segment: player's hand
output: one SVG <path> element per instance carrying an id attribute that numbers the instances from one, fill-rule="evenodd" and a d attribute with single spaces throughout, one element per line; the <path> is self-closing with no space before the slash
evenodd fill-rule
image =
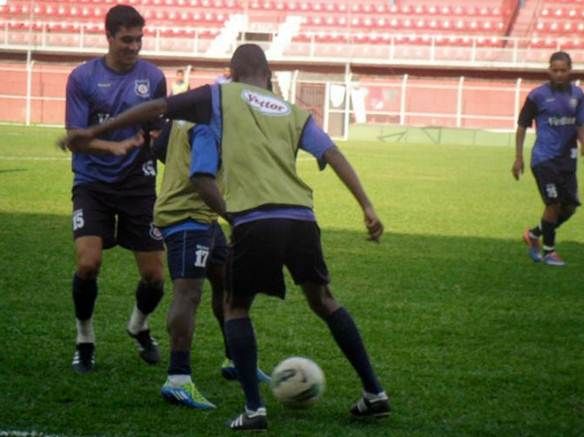
<path id="1" fill-rule="evenodd" d="M 161 129 L 157 129 L 155 130 L 151 130 L 150 129 L 149 134 L 151 141 L 152 142 L 156 141 L 159 138 L 162 131 Z"/>
<path id="2" fill-rule="evenodd" d="M 85 128 L 83 129 L 75 129 L 69 130 L 66 136 L 61 138 L 58 142 L 58 146 L 63 150 L 67 150 L 76 151 L 81 150 L 86 147 L 95 137 L 92 128 Z"/>
<path id="3" fill-rule="evenodd" d="M 144 135 L 143 131 L 140 131 L 133 136 L 124 140 L 114 143 L 111 149 L 111 153 L 117 156 L 121 156 L 125 155 L 137 147 L 141 147 L 144 143 Z"/>
<path id="4" fill-rule="evenodd" d="M 518 181 L 521 175 L 524 171 L 524 164 L 523 159 L 517 158 L 514 162 L 511 171 L 513 175 L 513 177 Z"/>
<path id="5" fill-rule="evenodd" d="M 380 238 L 383 233 L 384 228 L 382 223 L 375 212 L 373 207 L 369 206 L 364 209 L 364 219 L 365 225 L 369 234 L 368 240 L 378 242 Z"/>

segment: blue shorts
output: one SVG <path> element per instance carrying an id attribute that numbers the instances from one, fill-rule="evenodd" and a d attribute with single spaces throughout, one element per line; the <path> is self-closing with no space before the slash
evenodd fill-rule
<path id="1" fill-rule="evenodd" d="M 170 274 L 172 280 L 179 279 L 192 279 L 205 278 L 207 273 L 207 268 L 209 264 L 221 265 L 225 264 L 228 252 L 228 245 L 224 234 L 221 228 L 217 223 L 213 223 L 207 231 L 180 231 L 172 234 L 164 239 L 167 251 L 167 261 Z"/>

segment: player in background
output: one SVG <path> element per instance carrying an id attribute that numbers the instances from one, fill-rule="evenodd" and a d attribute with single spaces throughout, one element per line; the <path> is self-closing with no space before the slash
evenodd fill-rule
<path id="1" fill-rule="evenodd" d="M 76 268 L 73 280 L 73 297 L 77 328 L 76 348 L 72 365 L 77 373 L 88 373 L 95 367 L 95 336 L 93 326 L 93 313 L 98 291 L 97 278 L 100 270 L 103 250 L 119 245 L 133 252 L 140 277 L 135 293 L 136 301 L 127 328 L 128 334 L 137 342 L 142 359 L 151 365 L 161 360 L 157 344 L 150 334 L 147 317 L 155 310 L 163 295 L 163 250 L 162 237 L 153 224 L 152 216 L 155 197 L 156 164 L 147 147 L 138 148 L 158 126 L 146 123 L 132 125 L 99 136 L 81 147 L 69 147 L 73 153 L 72 166 L 74 177 L 72 193 L 73 207 L 73 234 L 75 242 Z M 156 66 L 139 58 L 145 21 L 135 9 L 129 6 L 119 5 L 111 8 L 106 14 L 105 23 L 108 51 L 106 55 L 86 62 L 73 70 L 68 78 L 66 94 L 66 127 L 69 133 L 103 122 L 140 103 L 167 95 L 165 76 Z"/>
<path id="2" fill-rule="evenodd" d="M 328 285 L 329 278 L 320 243 L 320 233 L 312 208 L 312 191 L 296 174 L 295 162 L 298 146 L 315 156 L 321 164 L 329 164 L 356 199 L 363 211 L 365 224 L 371 240 L 378 241 L 383 232 L 383 226 L 351 166 L 340 151 L 307 112 L 278 98 L 267 90 L 271 73 L 264 52 L 256 44 L 244 44 L 236 49 L 231 61 L 233 83 L 200 87 L 184 94 L 146 103 L 130 110 L 115 119 L 68 136 L 65 142 L 84 144 L 95 136 L 112 129 L 154 119 L 164 113 L 171 119 L 187 119 L 192 122 L 209 125 L 220 147 L 207 147 L 195 153 L 193 182 L 200 195 L 211 208 L 230 222 L 233 228 L 231 258 L 228 264 L 228 295 L 225 312 L 225 330 L 229 346 L 245 396 L 245 411 L 226 424 L 230 429 L 262 431 L 268 428 L 266 408 L 260 396 L 257 378 L 257 349 L 255 335 L 249 312 L 256 293 L 263 293 L 284 297 L 285 287 L 282 271 L 284 264 L 290 271 L 294 280 L 302 288 L 311 310 L 326 323 L 335 341 L 360 378 L 363 388 L 363 395 L 350 411 L 356 417 L 383 417 L 389 415 L 390 407 L 389 400 L 372 367 L 359 332 L 351 316 L 334 298 Z M 225 202 L 222 197 L 215 181 L 220 168 L 225 185 Z"/>
<path id="3" fill-rule="evenodd" d="M 210 147 L 217 147 L 214 137 L 208 126 L 177 120 L 166 124 L 153 146 L 166 165 L 160 191 L 154 208 L 154 222 L 163 235 L 167 251 L 167 263 L 173 283 L 173 297 L 167 317 L 167 327 L 170 337 L 170 361 L 167 379 L 161 391 L 162 396 L 169 402 L 203 410 L 215 409 L 214 405 L 201 394 L 192 380 L 191 351 L 195 328 L 195 316 L 200 303 L 204 279 L 209 279 L 212 290 L 212 308 L 223 334 L 226 357 L 221 369 L 222 376 L 230 380 L 237 380 L 237 372 L 232 362 L 224 332 L 224 314 L 225 263 L 228 253 L 228 246 L 223 232 L 217 221 L 217 214 L 207 206 L 196 192 L 190 180 L 194 151 L 202 147 L 198 143 L 211 142 Z M 269 377 L 257 368 L 258 381 L 269 382 Z"/>
<path id="4" fill-rule="evenodd" d="M 523 238 L 529 249 L 529 255 L 533 261 L 552 266 L 562 266 L 566 264 L 555 249 L 556 230 L 571 217 L 580 204 L 577 183 L 577 167 L 578 141 L 584 145 L 584 95 L 581 89 L 570 81 L 572 62 L 568 53 L 556 52 L 550 57 L 549 70 L 550 81 L 532 90 L 529 94 L 520 113 L 516 135 L 516 155 L 512 170 L 513 177 L 518 181 L 524 170 L 523 150 L 526 131 L 535 119 L 536 125 L 536 138 L 531 157 L 531 168 L 545 206 L 540 223 L 524 232 Z M 539 242 L 543 236 L 543 248 Z"/>

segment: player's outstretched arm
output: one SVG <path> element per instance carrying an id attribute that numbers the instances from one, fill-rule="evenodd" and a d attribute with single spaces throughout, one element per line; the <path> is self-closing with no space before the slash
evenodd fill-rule
<path id="1" fill-rule="evenodd" d="M 86 148 L 90 142 L 105 133 L 129 126 L 138 125 L 148 122 L 158 117 L 166 112 L 167 106 L 165 98 L 160 98 L 137 105 L 131 108 L 115 117 L 109 119 L 100 124 L 94 125 L 84 129 L 77 129 L 69 131 L 67 137 L 60 140 L 59 144 L 63 149 L 68 148 L 72 150 L 79 148 Z"/>
<path id="2" fill-rule="evenodd" d="M 523 151 L 526 132 L 526 128 L 523 126 L 518 126 L 516 132 L 515 140 L 516 144 L 515 151 L 515 159 L 511 171 L 514 178 L 518 181 L 524 170 Z"/>
<path id="3" fill-rule="evenodd" d="M 357 175 L 351 165 L 337 147 L 334 146 L 327 149 L 323 156 L 324 160 L 331 166 L 339 178 L 345 185 L 357 200 L 363 211 L 365 224 L 369 234 L 369 239 L 378 242 L 383 232 L 383 226 L 363 188 Z"/>
<path id="4" fill-rule="evenodd" d="M 109 141 L 97 139 L 93 139 L 84 144 L 67 144 L 66 147 L 72 152 L 94 154 L 111 154 L 119 156 L 125 155 L 136 147 L 141 147 L 144 143 L 144 137 L 143 132 L 139 131 L 136 135 L 121 141 Z M 68 135 L 75 132 L 75 130 L 68 130 Z M 61 145 L 62 149 L 65 145 Z"/>

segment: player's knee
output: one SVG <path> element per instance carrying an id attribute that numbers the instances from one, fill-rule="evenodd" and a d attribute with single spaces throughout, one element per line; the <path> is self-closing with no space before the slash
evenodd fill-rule
<path id="1" fill-rule="evenodd" d="M 147 282 L 142 279 L 138 284 L 136 291 L 136 303 L 139 310 L 144 314 L 149 314 L 153 312 L 158 305 L 162 298 L 164 293 L 164 285 L 162 281 Z"/>
<path id="2" fill-rule="evenodd" d="M 329 296 L 323 293 L 322 293 L 308 297 L 308 302 L 311 309 L 315 314 L 321 318 L 325 318 L 329 316 L 338 306 L 338 305 L 332 296 Z"/>
<path id="3" fill-rule="evenodd" d="M 162 283 L 164 280 L 164 275 L 163 266 L 161 265 L 159 266 L 153 266 L 149 268 L 142 271 L 141 276 L 142 281 L 148 283 Z"/>
<path id="4" fill-rule="evenodd" d="M 93 279 L 98 276 L 101 265 L 101 258 L 97 256 L 82 255 L 78 258 L 77 267 L 77 276 L 82 279 L 86 280 L 89 279 Z"/>
<path id="5" fill-rule="evenodd" d="M 202 291 L 202 284 L 196 283 L 192 281 L 175 281 L 174 288 L 174 297 L 182 302 L 192 309 L 197 309 L 201 301 Z"/>

